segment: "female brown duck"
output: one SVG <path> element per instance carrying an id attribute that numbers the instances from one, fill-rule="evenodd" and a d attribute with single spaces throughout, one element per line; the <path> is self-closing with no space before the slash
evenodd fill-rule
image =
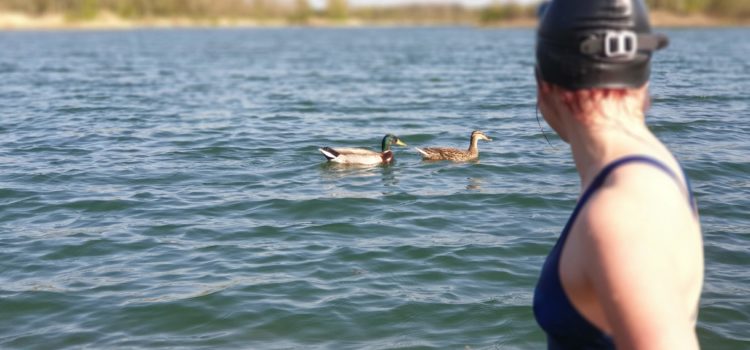
<path id="1" fill-rule="evenodd" d="M 430 160 L 434 161 L 439 160 L 462 161 L 468 161 L 477 159 L 479 156 L 478 145 L 477 147 L 478 140 L 484 140 L 491 141 L 492 139 L 486 136 L 482 131 L 477 130 L 472 132 L 470 139 L 470 144 L 468 150 L 462 150 L 454 148 L 442 147 L 415 148 L 422 156 L 424 160 Z"/>

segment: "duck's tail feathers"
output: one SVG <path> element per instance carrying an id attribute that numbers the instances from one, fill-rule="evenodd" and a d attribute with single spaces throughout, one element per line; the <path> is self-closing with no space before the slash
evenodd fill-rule
<path id="1" fill-rule="evenodd" d="M 424 156 L 428 156 L 428 153 L 427 153 L 421 149 L 417 147 L 414 147 L 414 149 L 418 151 L 418 152 Z"/>
<path id="2" fill-rule="evenodd" d="M 329 160 L 331 160 L 337 158 L 340 154 L 340 153 L 329 147 L 324 147 L 317 149 Z"/>

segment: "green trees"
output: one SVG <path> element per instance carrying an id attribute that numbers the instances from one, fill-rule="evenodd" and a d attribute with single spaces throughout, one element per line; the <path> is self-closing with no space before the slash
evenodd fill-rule
<path id="1" fill-rule="evenodd" d="M 245 0 L 110 0 L 0 0 L 0 10 L 24 12 L 33 15 L 40 15 L 54 13 L 63 13 L 72 18 L 81 19 L 89 19 L 102 12 L 110 12 L 126 18 L 157 17 L 199 17 L 244 15 L 250 13 L 256 6 Z"/>
<path id="2" fill-rule="evenodd" d="M 347 18 L 349 9 L 348 10 L 348 5 L 347 0 L 328 0 L 326 10 L 327 8 L 327 15 L 330 19 L 339 20 L 344 20 Z"/>
<path id="3" fill-rule="evenodd" d="M 712 0 L 707 6 L 707 11 L 711 14 L 737 18 L 746 19 L 750 18 L 750 1 L 746 0 Z"/>
<path id="4" fill-rule="evenodd" d="M 708 5 L 713 0 L 646 0 L 647 3 L 652 10 L 661 10 L 679 13 L 693 13 L 704 12 Z"/>
<path id="5" fill-rule="evenodd" d="M 74 3 L 71 9 L 67 12 L 67 16 L 72 19 L 81 20 L 89 20 L 95 18 L 98 13 L 100 6 L 99 0 L 81 0 Z"/>
<path id="6" fill-rule="evenodd" d="M 733 18 L 750 18 L 750 1 L 744 0 L 646 0 L 649 7 L 654 10 L 661 10 L 681 14 L 694 14 L 701 13 L 718 17 Z"/>
<path id="7" fill-rule="evenodd" d="M 308 22 L 313 13 L 309 3 L 308 4 L 308 0 L 295 0 L 295 4 L 294 11 L 290 18 L 293 23 L 304 24 Z"/>
<path id="8" fill-rule="evenodd" d="M 491 23 L 517 19 L 520 18 L 526 18 L 533 17 L 535 12 L 533 7 L 520 5 L 520 4 L 512 0 L 502 3 L 498 0 L 494 0 L 492 3 L 480 11 L 480 22 L 486 24 L 491 24 Z"/>

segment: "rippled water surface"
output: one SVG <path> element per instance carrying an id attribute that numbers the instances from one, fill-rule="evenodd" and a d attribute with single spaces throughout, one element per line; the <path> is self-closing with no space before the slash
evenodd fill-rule
<path id="1" fill-rule="evenodd" d="M 405 29 L 145 30 L 114 32 L 0 32 L 0 347 L 8 349 L 86 348 L 263 348 L 388 349 L 397 348 L 472 349 L 531 349 L 544 347 L 544 336 L 534 322 L 530 306 L 533 288 L 543 261 L 573 207 L 578 191 L 578 179 L 566 146 L 556 137 L 548 147 L 534 118 L 533 30 Z M 678 155 L 692 180 L 702 216 L 706 257 L 706 278 L 699 319 L 699 336 L 704 349 L 744 349 L 750 348 L 750 249 L 750 117 L 748 102 L 750 67 L 750 29 L 671 30 L 672 46 L 655 57 L 649 125 Z M 411 145 L 466 145 L 472 129 L 483 129 L 494 141 L 480 143 L 481 162 L 467 164 L 423 163 L 412 149 L 396 149 L 396 164 L 371 168 L 343 168 L 326 165 L 317 147 L 340 145 L 377 148 L 384 134 L 391 131 Z"/>

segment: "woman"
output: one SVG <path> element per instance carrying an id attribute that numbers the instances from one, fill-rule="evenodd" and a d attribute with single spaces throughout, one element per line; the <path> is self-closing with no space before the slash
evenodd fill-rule
<path id="1" fill-rule="evenodd" d="M 699 347 L 695 332 L 698 306 L 703 277 L 702 239 L 697 212 L 684 173 L 670 152 L 646 127 L 644 115 L 649 103 L 648 90 L 649 62 L 652 53 L 666 45 L 666 37 L 651 34 L 645 7 L 641 0 L 554 0 L 547 7 L 537 34 L 537 63 L 538 103 L 545 120 L 571 148 L 583 191 L 575 209 L 544 265 L 534 294 L 534 313 L 537 321 L 547 334 L 549 349 L 694 349 Z"/>

